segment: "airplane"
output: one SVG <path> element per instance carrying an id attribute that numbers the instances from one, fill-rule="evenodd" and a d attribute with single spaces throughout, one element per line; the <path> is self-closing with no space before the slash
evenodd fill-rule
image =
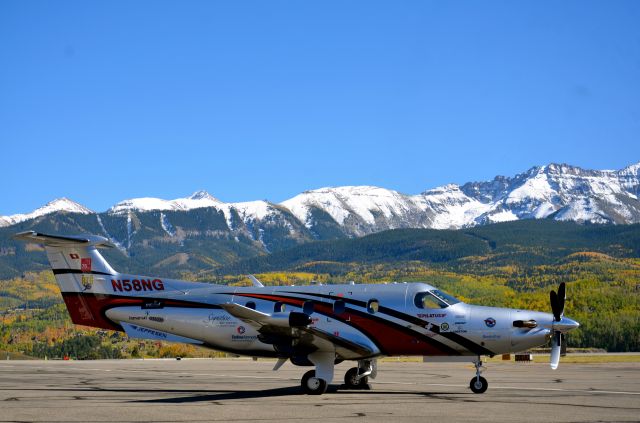
<path id="1" fill-rule="evenodd" d="M 290 360 L 294 365 L 315 367 L 302 375 L 301 390 L 308 395 L 322 395 L 334 378 L 334 365 L 346 360 L 358 363 L 346 372 L 341 389 L 370 389 L 369 380 L 377 376 L 377 359 L 386 356 L 421 356 L 473 362 L 476 372 L 469 385 L 472 393 L 484 393 L 488 387 L 488 381 L 482 376 L 482 357 L 519 352 L 551 342 L 550 367 L 558 368 L 564 334 L 579 327 L 579 323 L 564 316 L 565 284 L 561 283 L 557 291 L 550 291 L 551 313 L 467 304 L 427 283 L 349 284 L 296 286 L 264 286 L 251 275 L 252 287 L 238 287 L 119 273 L 112 268 L 97 249 L 114 246 L 107 238 L 95 235 L 61 236 L 28 231 L 14 235 L 15 239 L 43 245 L 72 321 L 76 324 L 124 332 L 131 338 L 187 343 L 239 355 L 277 358 L 274 371 Z"/>

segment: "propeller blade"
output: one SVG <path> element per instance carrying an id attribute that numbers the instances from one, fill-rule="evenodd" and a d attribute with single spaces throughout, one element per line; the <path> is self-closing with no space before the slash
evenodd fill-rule
<path id="1" fill-rule="evenodd" d="M 560 312 L 559 313 L 560 318 L 563 316 L 566 297 L 565 284 L 563 281 L 562 283 L 560 283 L 557 295 L 558 297 L 558 308 Z"/>
<path id="2" fill-rule="evenodd" d="M 558 297 L 555 291 L 551 290 L 550 293 L 550 303 L 552 311 L 554 318 L 555 321 L 560 321 L 561 316 L 560 318 L 559 302 Z"/>
<path id="3" fill-rule="evenodd" d="M 561 332 L 555 332 L 553 338 L 552 336 L 551 344 L 550 367 L 554 370 L 558 368 L 560 357 L 562 339 L 562 335 Z"/>

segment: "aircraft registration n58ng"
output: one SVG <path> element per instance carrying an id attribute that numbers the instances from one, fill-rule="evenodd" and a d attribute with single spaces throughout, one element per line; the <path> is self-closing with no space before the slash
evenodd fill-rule
<path id="1" fill-rule="evenodd" d="M 564 333 L 578 327 L 579 323 L 564 316 L 565 284 L 550 293 L 552 313 L 479 306 L 464 303 L 426 283 L 358 284 L 265 287 L 253 277 L 253 287 L 235 287 L 118 273 L 107 262 L 97 249 L 113 246 L 106 238 L 94 235 L 66 236 L 50 235 L 30 231 L 16 234 L 14 239 L 43 244 L 73 323 L 127 332 L 128 337 L 189 343 L 241 355 L 278 358 L 274 371 L 290 360 L 294 365 L 315 367 L 302 375 L 301 386 L 306 394 L 323 394 L 334 378 L 334 365 L 344 360 L 353 360 L 358 364 L 345 373 L 343 387 L 349 389 L 369 389 L 369 379 L 375 379 L 377 373 L 376 358 L 384 356 L 421 356 L 466 357 L 475 364 L 476 373 L 469 383 L 473 393 L 484 393 L 489 385 L 481 375 L 482 357 L 522 351 L 552 341 L 551 368 L 557 368 Z"/>

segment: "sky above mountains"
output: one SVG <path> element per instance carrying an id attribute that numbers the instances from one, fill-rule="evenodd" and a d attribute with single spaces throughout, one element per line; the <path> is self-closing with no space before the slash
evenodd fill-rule
<path id="1" fill-rule="evenodd" d="M 69 197 L 95 210 L 104 210 L 121 199 L 146 196 L 177 198 L 203 188 L 225 202 L 267 199 L 277 203 L 302 191 L 325 186 L 376 185 L 412 194 L 443 184 L 492 179 L 497 174 L 511 176 L 532 166 L 561 161 L 589 169 L 618 169 L 640 160 L 640 5 L 636 2 L 504 2 L 476 3 L 406 2 L 134 2 L 6 2 L 0 3 L 0 143 L 3 176 L 0 185 L 0 216 L 30 211 L 54 198 Z"/>

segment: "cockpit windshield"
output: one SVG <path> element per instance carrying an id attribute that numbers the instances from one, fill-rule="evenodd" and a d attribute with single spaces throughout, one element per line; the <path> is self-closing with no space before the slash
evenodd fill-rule
<path id="1" fill-rule="evenodd" d="M 451 295 L 439 290 L 432 290 L 430 293 L 450 305 L 458 304 L 461 301 Z"/>
<path id="2" fill-rule="evenodd" d="M 414 298 L 414 303 L 418 308 L 429 309 L 446 308 L 452 305 L 461 302 L 454 297 L 441 291 L 437 290 L 431 290 L 433 291 L 421 292 L 416 294 Z"/>

